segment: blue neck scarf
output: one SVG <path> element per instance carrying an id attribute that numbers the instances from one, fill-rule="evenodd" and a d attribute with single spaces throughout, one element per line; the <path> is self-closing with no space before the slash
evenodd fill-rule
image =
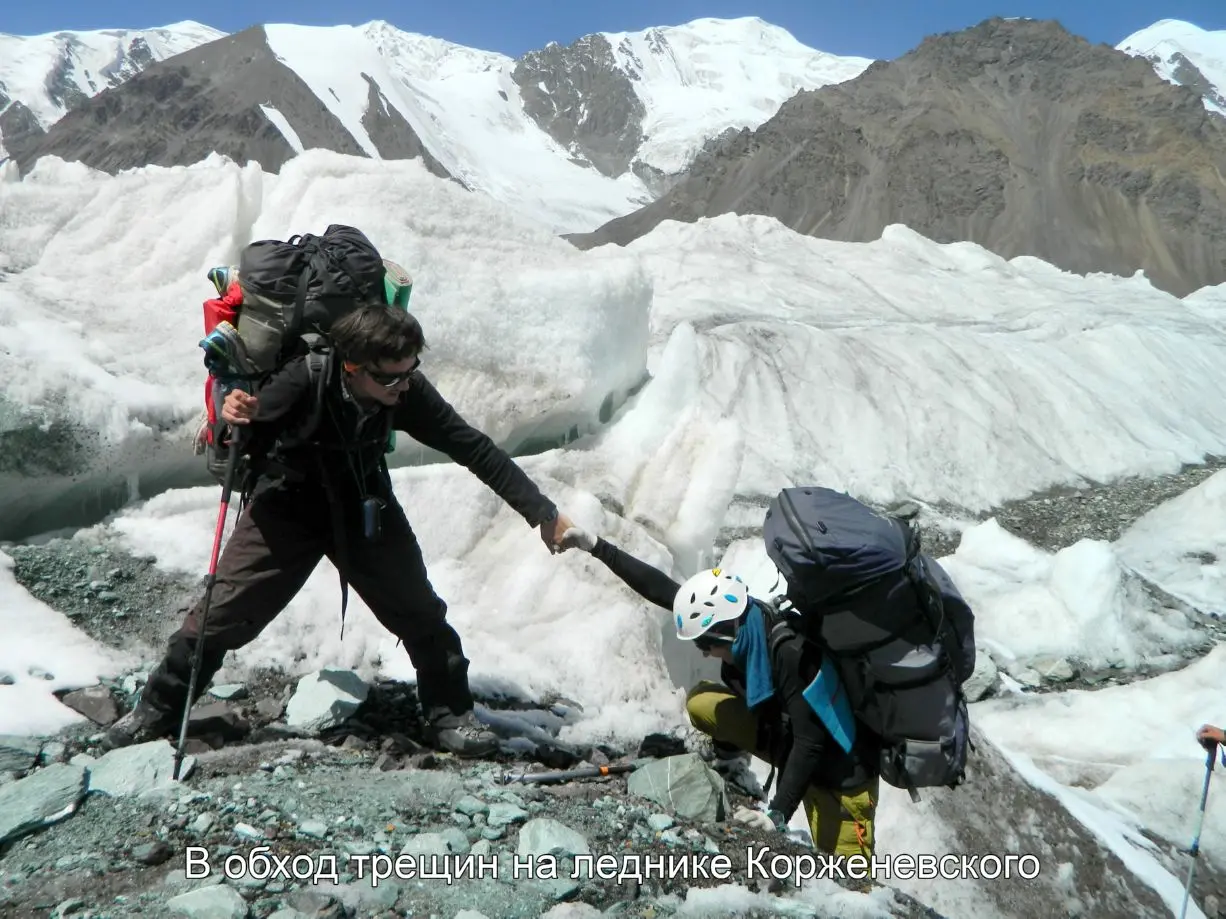
<path id="1" fill-rule="evenodd" d="M 734 664 L 746 677 L 746 704 L 751 710 L 774 695 L 768 645 L 762 608 L 751 597 L 748 610 L 731 649 Z"/>

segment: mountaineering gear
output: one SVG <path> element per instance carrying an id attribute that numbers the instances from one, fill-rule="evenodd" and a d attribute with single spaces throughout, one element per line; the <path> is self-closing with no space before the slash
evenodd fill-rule
<path id="1" fill-rule="evenodd" d="M 832 737 L 846 752 L 850 752 L 854 744 L 856 732 L 856 724 L 847 694 L 837 671 L 837 666 L 830 657 L 826 655 L 815 679 L 802 694 L 818 716 Z"/>
<path id="2" fill-rule="evenodd" d="M 748 589 L 738 576 L 725 573 L 718 568 L 698 572 L 680 586 L 671 605 L 674 612 L 678 638 L 685 640 L 693 640 L 706 632 L 715 624 L 738 619 L 745 610 L 749 598 Z"/>
<path id="3" fill-rule="evenodd" d="M 762 607 L 755 601 L 749 600 L 748 611 L 731 647 L 733 661 L 740 671 L 745 674 L 746 690 L 746 704 L 752 710 L 775 694 L 771 674 L 771 663 Z"/>
<path id="4" fill-rule="evenodd" d="M 238 266 L 213 267 L 207 274 L 219 296 L 204 303 L 206 336 L 223 320 L 235 326 L 250 360 L 246 380 L 262 379 L 294 357 L 306 354 L 318 355 L 328 352 L 327 332 L 336 320 L 367 303 L 382 303 L 407 311 L 412 289 L 412 279 L 402 266 L 382 257 L 360 230 L 333 224 L 321 235 L 294 236 L 287 242 L 263 239 L 245 246 Z M 220 438 L 225 426 L 218 417 L 220 401 L 215 390 L 216 381 L 211 375 L 206 384 L 206 415 L 196 439 L 196 453 L 205 453 L 207 467 L 219 480 L 226 464 L 225 447 Z M 389 432 L 386 453 L 395 448 L 395 432 Z M 309 364 L 313 370 L 323 370 L 323 361 L 316 359 Z"/>
<path id="5" fill-rule="evenodd" d="M 583 778 L 598 778 L 631 772 L 638 768 L 638 762 L 586 767 L 569 770 L 534 773 L 525 773 L 517 775 L 507 774 L 502 777 L 502 783 L 507 784 L 517 782 L 529 784 L 547 784 Z"/>
<path id="6" fill-rule="evenodd" d="M 782 767 L 780 761 L 784 751 L 773 750 L 763 713 L 750 711 L 743 698 L 727 685 L 702 680 L 687 693 L 687 713 L 692 724 L 720 744 L 744 750 L 783 770 L 775 797 L 768 806 L 788 818 L 798 805 L 803 805 L 816 847 L 827 854 L 872 856 L 872 829 L 878 785 L 877 777 L 868 769 L 876 765 L 875 750 L 868 746 L 867 738 L 861 739 L 852 757 L 830 749 L 818 758 L 807 774 L 803 765 L 798 769 L 793 768 L 792 761 L 807 745 L 805 724 L 793 718 L 792 729 L 795 735 Z"/>
<path id="7" fill-rule="evenodd" d="M 438 749 L 463 757 L 481 757 L 490 755 L 498 749 L 499 743 L 497 737 L 480 723 L 472 712 L 461 714 L 450 713 L 435 718 L 427 723 L 426 734 L 426 741 Z"/>
<path id="8" fill-rule="evenodd" d="M 973 614 L 944 570 L 920 550 L 919 534 L 905 521 L 879 513 L 848 495 L 819 487 L 785 488 L 769 505 L 763 531 L 768 556 L 788 582 L 787 604 L 780 607 L 798 633 L 817 644 L 836 661 L 855 715 L 882 739 L 880 776 L 918 799 L 916 788 L 943 785 L 955 788 L 964 778 L 970 722 L 961 684 L 973 674 L 975 659 Z"/>
<path id="9" fill-rule="evenodd" d="M 230 446 L 224 478 L 223 488 L 203 597 L 201 601 L 201 631 L 204 632 L 216 581 L 217 569 L 223 534 L 228 512 L 239 452 L 240 435 L 235 435 Z M 203 664 L 204 642 L 198 641 L 189 677 L 188 687 L 175 754 L 172 778 L 177 781 L 180 775 L 189 724 L 191 704 L 197 695 L 196 690 Z"/>
<path id="10" fill-rule="evenodd" d="M 562 536 L 561 547 L 565 549 L 578 548 L 590 553 L 596 546 L 596 537 L 588 531 L 578 527 L 569 527 Z"/>
<path id="11" fill-rule="evenodd" d="M 237 331 L 229 321 L 220 320 L 198 344 L 205 352 L 204 361 L 211 387 L 209 407 L 205 427 L 196 440 L 208 453 L 207 461 L 211 473 L 225 485 L 227 477 L 231 485 L 245 477 L 246 469 L 245 464 L 239 463 L 232 472 L 228 467 L 230 440 L 226 436 L 228 426 L 220 418 L 222 405 L 227 395 L 236 389 L 247 390 L 254 375 L 254 366 Z"/>
<path id="12" fill-rule="evenodd" d="M 102 749 L 106 751 L 157 740 L 170 735 L 176 728 L 174 712 L 157 709 L 142 699 L 132 710 L 115 722 L 107 731 L 101 744 Z"/>
<path id="13" fill-rule="evenodd" d="M 269 239 L 252 242 L 243 249 L 239 261 L 238 280 L 243 296 L 237 327 L 260 373 L 269 372 L 317 344 L 337 319 L 367 304 L 388 304 L 385 282 L 387 267 L 377 249 L 361 231 L 356 228 L 333 224 L 320 236 L 309 234 L 291 237 L 288 241 Z"/>
<path id="14" fill-rule="evenodd" d="M 861 787 L 876 776 L 879 753 L 876 736 L 869 730 L 859 730 L 850 754 L 826 740 L 829 735 L 803 693 L 816 677 L 823 660 L 820 647 L 793 632 L 779 628 L 783 621 L 770 605 L 757 600 L 767 618 L 772 678 L 776 694 L 751 714 L 746 705 L 745 675 L 726 662 L 721 669 L 722 684 L 699 684 L 714 690 L 704 698 L 712 707 L 719 703 L 720 723 L 742 718 L 761 726 L 762 739 L 756 740 L 756 729 L 749 730 L 750 742 L 738 743 L 746 735 L 736 732 L 726 738 L 712 727 L 717 720 L 712 712 L 701 713 L 691 705 L 689 718 L 697 729 L 728 745 L 759 752 L 769 762 L 780 764 L 781 776 L 772 807 L 789 816 L 800 803 L 806 786 L 812 783 L 822 787 L 843 788 L 855 785 Z M 682 587 L 664 573 L 599 537 L 591 554 L 645 599 L 669 611 Z M 698 706 L 697 697 L 692 690 L 690 702 Z"/>
<path id="15" fill-rule="evenodd" d="M 1200 802 L 1198 819 L 1193 841 L 1188 852 L 1192 859 L 1189 868 L 1182 908 L 1180 914 L 1180 919 L 1185 919 L 1195 868 L 1199 854 L 1199 841 L 1203 825 L 1210 782 L 1215 765 L 1217 754 L 1216 744 L 1207 748 L 1206 771 Z M 1226 749 L 1222 749 L 1222 763 L 1226 768 Z"/>

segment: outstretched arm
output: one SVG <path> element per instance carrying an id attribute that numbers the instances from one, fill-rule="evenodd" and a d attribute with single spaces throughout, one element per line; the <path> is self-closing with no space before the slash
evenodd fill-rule
<path id="1" fill-rule="evenodd" d="M 466 422 L 421 373 L 414 375 L 412 386 L 395 410 L 394 427 L 408 434 L 426 446 L 440 451 L 472 472 L 534 527 L 560 519 L 557 509 L 515 462 L 486 435 Z"/>
<path id="2" fill-rule="evenodd" d="M 676 593 L 680 586 L 664 572 L 624 551 L 603 539 L 578 528 L 572 528 L 563 534 L 562 544 L 565 549 L 574 546 L 583 548 L 603 563 L 629 586 L 645 599 L 671 612 Z"/>

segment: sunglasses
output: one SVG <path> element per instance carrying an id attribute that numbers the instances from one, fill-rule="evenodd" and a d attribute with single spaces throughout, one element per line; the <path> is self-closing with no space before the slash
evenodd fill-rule
<path id="1" fill-rule="evenodd" d="M 726 621 L 717 624 L 693 640 L 694 646 L 701 651 L 707 651 L 722 647 L 731 647 L 735 640 L 736 625 L 734 621 Z"/>
<path id="2" fill-rule="evenodd" d="M 420 357 L 415 357 L 412 365 L 408 370 L 398 373 L 389 373 L 381 372 L 369 367 L 364 368 L 367 375 L 377 384 L 389 389 L 408 381 L 418 372 L 421 362 Z"/>

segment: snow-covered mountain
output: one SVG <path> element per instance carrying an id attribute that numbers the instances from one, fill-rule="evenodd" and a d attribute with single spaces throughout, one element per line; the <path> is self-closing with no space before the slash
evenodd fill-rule
<path id="1" fill-rule="evenodd" d="M 1226 30 L 1208 31 L 1188 22 L 1170 19 L 1164 19 L 1131 35 L 1117 46 L 1121 51 L 1148 59 L 1159 75 L 1170 82 L 1185 86 L 1200 93 L 1208 109 L 1226 115 Z"/>
<path id="2" fill-rule="evenodd" d="M 575 154 L 588 157 L 600 168 L 619 171 L 629 166 L 660 174 L 675 174 L 686 167 L 706 141 L 729 129 L 755 128 L 774 114 L 782 103 L 799 91 L 853 79 L 871 63 L 870 59 L 829 55 L 801 44 L 789 32 L 753 16 L 729 20 L 702 18 L 681 26 L 654 28 L 639 32 L 598 33 L 566 47 L 552 44 L 519 60 L 514 74 L 532 116 Z M 600 124 L 599 96 L 613 93 L 628 103 L 618 124 Z M 590 140 L 592 135 L 615 136 L 621 157 L 610 157 Z M 596 90 L 598 106 L 592 106 L 592 90 Z"/>
<path id="3" fill-rule="evenodd" d="M 306 147 L 388 159 L 421 156 L 435 173 L 494 196 L 559 231 L 590 230 L 653 199 L 662 179 L 684 168 L 705 143 L 726 130 L 758 126 L 798 91 L 852 78 L 869 65 L 868 59 L 835 57 L 802 45 L 786 31 L 755 18 L 728 20 L 708 19 L 636 33 L 593 34 L 565 47 L 554 44 L 518 59 L 400 30 L 385 22 L 333 27 L 274 25 L 253 28 L 182 54 L 64 119 L 39 141 L 13 154 L 24 167 L 48 152 L 112 171 L 149 164 L 178 165 L 199 161 L 213 151 L 274 171 Z M 179 108 L 192 106 L 193 116 L 185 126 Z"/>
<path id="4" fill-rule="evenodd" d="M 159 28 L 143 30 L 62 31 L 33 36 L 0 35 L 0 145 L 3 141 L 5 113 L 15 106 L 21 106 L 41 129 L 48 128 L 70 110 L 107 89 L 121 84 L 153 63 L 164 60 L 223 36 L 222 32 L 193 21 L 185 21 Z M 16 121 L 14 112 L 9 120 Z"/>

